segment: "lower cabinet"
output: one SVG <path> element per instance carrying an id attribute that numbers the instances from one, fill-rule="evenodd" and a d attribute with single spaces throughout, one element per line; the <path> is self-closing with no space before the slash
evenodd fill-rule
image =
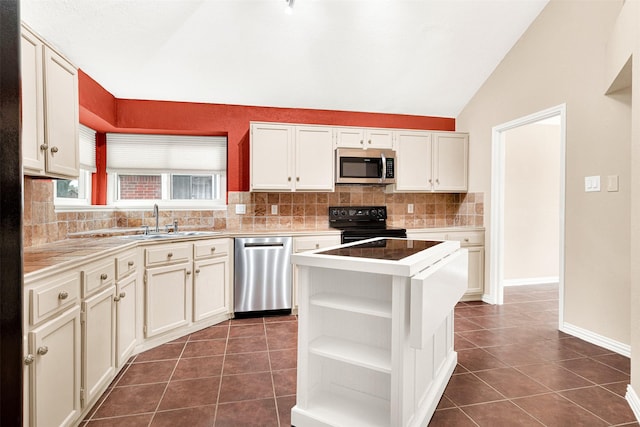
<path id="1" fill-rule="evenodd" d="M 82 397 L 83 407 L 86 402 L 92 402 L 94 398 L 100 395 L 115 375 L 116 367 L 115 357 L 116 351 L 116 314 L 114 296 L 116 288 L 112 285 L 82 302 L 82 371 Z"/>
<path id="2" fill-rule="evenodd" d="M 145 272 L 145 322 L 144 329 L 146 337 L 152 337 L 188 324 L 191 319 L 192 303 L 191 286 L 192 263 L 190 261 L 160 267 L 148 268 Z"/>
<path id="3" fill-rule="evenodd" d="M 29 412 L 28 417 L 30 426 L 70 426 L 74 424 L 81 411 L 80 399 L 81 375 L 81 344 L 80 307 L 76 305 L 53 319 L 35 328 L 28 333 L 28 353 L 25 358 L 25 362 L 29 367 Z"/>
<path id="4" fill-rule="evenodd" d="M 116 302 L 116 365 L 118 368 L 124 364 L 133 353 L 137 342 L 136 332 L 137 318 L 137 275 L 133 274 L 118 282 L 116 288 L 116 295 L 114 299 Z"/>
<path id="5" fill-rule="evenodd" d="M 193 291 L 193 321 L 196 322 L 218 314 L 227 313 L 229 308 L 228 299 L 229 268 L 228 261 L 228 257 L 222 257 L 199 261 L 194 262 Z"/>

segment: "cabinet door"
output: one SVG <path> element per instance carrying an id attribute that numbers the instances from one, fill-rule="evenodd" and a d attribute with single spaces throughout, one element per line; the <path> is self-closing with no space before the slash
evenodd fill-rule
<path id="1" fill-rule="evenodd" d="M 391 149 L 393 145 L 393 131 L 389 129 L 365 129 L 365 148 L 387 149 Z"/>
<path id="2" fill-rule="evenodd" d="M 476 296 L 484 294 L 484 247 L 469 247 L 467 248 L 469 255 L 468 278 L 468 286 L 466 294 L 472 294 Z"/>
<path id="3" fill-rule="evenodd" d="M 83 316 L 82 341 L 82 358 L 83 364 L 82 387 L 84 391 L 83 405 L 91 401 L 104 391 L 115 374 L 115 304 L 114 300 L 115 286 L 112 285 L 101 292 L 86 300 L 82 305 Z"/>
<path id="4" fill-rule="evenodd" d="M 223 257 L 200 261 L 194 263 L 193 294 L 193 321 L 196 322 L 218 314 L 225 314 L 229 312 L 230 308 L 229 288 L 230 290 L 228 257 Z"/>
<path id="5" fill-rule="evenodd" d="M 191 274 L 192 262 L 147 269 L 145 273 L 145 337 L 151 337 L 190 323 L 192 309 Z"/>
<path id="6" fill-rule="evenodd" d="M 342 128 L 335 128 L 336 135 L 336 139 L 337 147 L 344 148 L 364 148 L 364 130 L 361 128 L 355 128 L 346 127 Z"/>
<path id="7" fill-rule="evenodd" d="M 43 44 L 38 38 L 23 27 L 21 37 L 21 83 L 22 147 L 23 167 L 29 173 L 44 174 L 44 156 L 41 146 L 44 142 L 43 93 L 42 58 Z"/>
<path id="8" fill-rule="evenodd" d="M 332 133 L 332 128 L 324 127 L 307 127 L 297 126 L 295 132 L 296 168 L 296 176 L 294 186 L 296 190 L 333 191 L 335 178 L 334 175 L 334 166 L 335 160 L 334 155 Z"/>
<path id="9" fill-rule="evenodd" d="M 80 321 L 80 308 L 76 306 L 61 315 L 37 328 L 29 333 L 29 347 L 30 353 L 35 359 L 31 365 L 29 377 L 31 381 L 29 402 L 30 408 L 30 425 L 34 427 L 53 426 L 71 426 L 80 413 L 80 380 L 81 376 L 80 347 L 81 332 Z"/>
<path id="10" fill-rule="evenodd" d="M 397 153 L 396 182 L 395 189 L 399 191 L 431 191 L 432 187 L 432 159 L 431 155 L 432 149 L 431 134 L 427 132 L 407 131 L 398 131 L 396 134 L 396 149 Z"/>
<path id="11" fill-rule="evenodd" d="M 463 192 L 467 191 L 468 149 L 468 134 L 455 134 L 435 133 L 433 137 L 434 175 L 434 190 L 444 192 Z"/>
<path id="12" fill-rule="evenodd" d="M 78 112 L 79 107 L 77 69 L 52 50 L 44 46 L 44 66 L 45 114 L 46 118 L 45 139 L 48 148 L 46 156 L 46 168 L 48 173 L 61 176 L 77 178 L 79 173 L 78 136 L 79 117 Z"/>
<path id="13" fill-rule="evenodd" d="M 291 191 L 293 187 L 293 126 L 272 124 L 251 124 L 250 158 L 250 171 L 251 191 L 262 190 Z"/>
<path id="14" fill-rule="evenodd" d="M 137 340 L 136 333 L 137 317 L 136 313 L 137 299 L 137 275 L 133 274 L 117 283 L 116 294 L 116 365 L 119 367 L 125 363 L 133 352 Z"/>

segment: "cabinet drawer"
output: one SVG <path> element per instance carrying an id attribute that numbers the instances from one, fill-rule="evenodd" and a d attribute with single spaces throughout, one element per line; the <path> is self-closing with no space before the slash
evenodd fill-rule
<path id="1" fill-rule="evenodd" d="M 113 282 L 115 278 L 115 266 L 113 258 L 109 258 L 86 265 L 82 270 L 82 289 L 83 297 L 86 297 L 96 291 Z"/>
<path id="2" fill-rule="evenodd" d="M 177 243 L 175 244 L 156 246 L 146 249 L 146 254 L 145 263 L 147 266 L 186 261 L 191 260 L 191 243 Z"/>
<path id="3" fill-rule="evenodd" d="M 34 288 L 29 291 L 30 315 L 30 319 L 31 325 L 35 325 L 49 316 L 57 313 L 78 302 L 80 298 L 80 275 L 77 271 L 48 280 L 46 284 Z"/>
<path id="4" fill-rule="evenodd" d="M 294 252 L 301 252 L 323 248 L 340 244 L 340 236 L 323 236 L 321 237 L 295 238 L 293 243 L 294 245 Z"/>
<path id="5" fill-rule="evenodd" d="M 201 259 L 216 256 L 224 255 L 228 254 L 229 248 L 229 239 L 217 239 L 215 240 L 210 240 L 198 242 L 194 242 L 194 259 Z"/>
<path id="6" fill-rule="evenodd" d="M 453 232 L 448 234 L 447 235 L 446 240 L 452 240 L 461 242 L 461 246 L 478 245 L 484 245 L 484 232 Z"/>
<path id="7" fill-rule="evenodd" d="M 125 277 L 136 270 L 137 258 L 137 252 L 135 251 L 125 253 L 121 254 L 116 257 L 116 273 L 117 281 Z"/>

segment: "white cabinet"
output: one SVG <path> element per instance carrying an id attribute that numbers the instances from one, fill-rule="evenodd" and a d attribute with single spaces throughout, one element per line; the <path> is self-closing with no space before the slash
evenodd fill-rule
<path id="1" fill-rule="evenodd" d="M 293 252 L 297 253 L 339 245 L 341 242 L 341 236 L 339 235 L 320 235 L 296 237 L 293 238 Z M 298 304 L 298 271 L 297 266 L 293 265 L 292 284 L 292 306 L 294 311 L 297 310 Z"/>
<path id="2" fill-rule="evenodd" d="M 407 236 L 409 239 L 426 240 L 448 240 L 459 241 L 462 248 L 466 248 L 468 252 L 468 284 L 467 289 L 462 299 L 463 301 L 474 300 L 481 300 L 484 292 L 484 231 L 476 230 L 457 230 L 453 231 L 449 230 L 438 231 L 418 230 L 407 230 Z"/>
<path id="3" fill-rule="evenodd" d="M 116 366 L 120 367 L 126 362 L 133 352 L 137 342 L 136 329 L 138 322 L 137 307 L 138 297 L 137 254 L 135 249 L 116 255 L 116 296 L 113 298 L 116 303 Z"/>
<path id="4" fill-rule="evenodd" d="M 298 126 L 282 124 L 262 123 L 251 123 L 250 159 L 251 191 L 332 191 L 334 187 L 334 157 L 332 133 L 332 129 L 328 127 L 316 126 Z"/>
<path id="5" fill-rule="evenodd" d="M 97 398 L 106 388 L 115 375 L 116 367 L 115 357 L 116 353 L 116 319 L 114 295 L 116 290 L 112 280 L 112 285 L 94 295 L 83 302 L 81 319 L 82 327 L 82 398 L 83 406 Z"/>
<path id="6" fill-rule="evenodd" d="M 412 131 L 396 131 L 396 137 L 395 148 L 397 152 L 397 176 L 394 191 L 403 192 L 467 192 L 468 151 L 468 135 L 459 133 Z"/>
<path id="7" fill-rule="evenodd" d="M 25 358 L 25 363 L 29 365 L 29 421 L 31 427 L 64 426 L 72 426 L 80 413 L 80 381 L 81 377 L 80 342 L 80 307 L 76 305 L 65 312 L 45 323 L 31 330 L 28 334 L 29 352 Z"/>
<path id="8" fill-rule="evenodd" d="M 211 240 L 194 242 L 193 307 L 193 321 L 197 322 L 217 315 L 229 313 L 231 309 L 229 253 L 231 239 L 217 239 Z"/>
<path id="9" fill-rule="evenodd" d="M 78 143 L 79 109 L 77 69 L 23 25 L 21 38 L 22 106 L 22 144 L 24 173 L 30 175 L 69 178 L 77 178 L 79 169 Z"/>
<path id="10" fill-rule="evenodd" d="M 369 148 L 386 149 L 391 149 L 393 145 L 393 129 L 360 128 L 352 127 L 341 127 L 335 128 L 336 136 L 336 145 L 340 148 L 361 148 L 365 149 Z"/>

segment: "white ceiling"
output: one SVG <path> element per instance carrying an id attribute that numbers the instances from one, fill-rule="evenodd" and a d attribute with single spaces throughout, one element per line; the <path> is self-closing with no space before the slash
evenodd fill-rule
<path id="1" fill-rule="evenodd" d="M 162 100 L 441 116 L 455 118 L 546 4 L 546 0 L 295 0 L 293 15 L 285 14 L 286 0 L 21 0 L 22 20 L 59 49 L 73 62 L 118 98 Z"/>

